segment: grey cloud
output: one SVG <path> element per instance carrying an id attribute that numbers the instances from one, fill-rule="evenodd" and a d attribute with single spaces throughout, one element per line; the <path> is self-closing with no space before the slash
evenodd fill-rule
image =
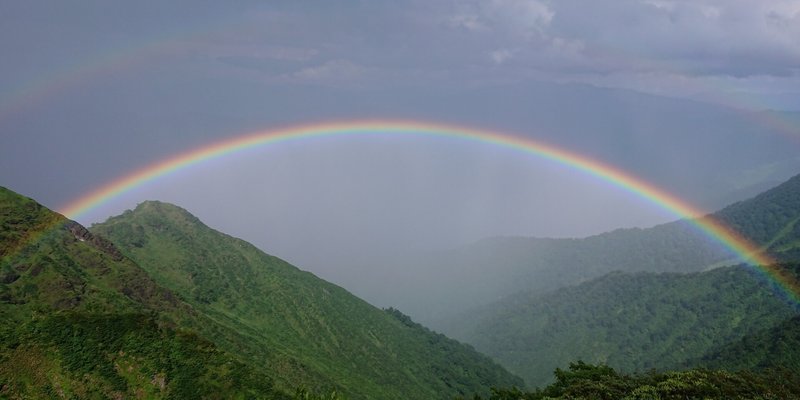
<path id="1" fill-rule="evenodd" d="M 448 20 L 455 25 L 474 31 L 486 31 L 501 32 L 526 39 L 542 32 L 550 23 L 554 15 L 553 11 L 545 2 L 537 0 L 491 0 L 487 1 L 467 2 L 457 5 L 458 12 Z"/>
<path id="2" fill-rule="evenodd" d="M 582 2 L 564 1 L 556 3 L 554 20 L 548 33 L 555 37 L 563 37 L 581 41 L 586 46 L 586 50 L 595 52 L 595 58 L 627 60 L 638 67 L 645 66 L 652 70 L 690 74 L 751 75 L 767 74 L 786 75 L 787 71 L 797 67 L 800 56 L 800 46 L 794 38 L 800 37 L 798 25 L 776 23 L 776 18 L 781 21 L 798 17 L 781 1 L 640 1 L 596 1 L 588 4 Z M 624 69 L 624 63 L 620 63 L 619 68 Z"/>
<path id="3" fill-rule="evenodd" d="M 456 2 L 445 19 L 450 27 L 465 30 L 473 37 L 481 35 L 484 39 L 471 41 L 477 46 L 485 45 L 484 54 L 499 54 L 497 49 L 514 49 L 516 64 L 535 69 L 554 71 L 572 71 L 605 73 L 611 71 L 659 72 L 671 74 L 753 76 L 758 75 L 797 76 L 800 56 L 800 2 L 779 0 L 751 1 L 735 0 L 731 1 L 705 0 L 681 1 L 659 0 L 599 0 L 590 2 L 574 0 L 549 1 L 517 0 L 471 1 Z"/>
<path id="4" fill-rule="evenodd" d="M 331 60 L 319 65 L 304 68 L 289 75 L 288 78 L 302 82 L 310 81 L 315 82 L 338 83 L 344 82 L 349 83 L 356 81 L 368 73 L 368 69 L 364 67 L 347 60 Z"/>
<path id="5" fill-rule="evenodd" d="M 278 6 L 254 6 L 229 28 L 202 38 L 208 48 L 204 50 L 216 55 L 222 66 L 250 69 L 265 75 L 257 79 L 263 82 L 313 82 L 329 85 L 335 77 L 348 77 L 337 81 L 364 86 L 394 82 L 398 84 L 449 84 L 448 75 L 458 81 L 525 81 L 532 77 L 587 81 L 586 76 L 627 73 L 660 75 L 665 79 L 678 76 L 728 76 L 743 77 L 772 76 L 799 80 L 800 51 L 800 13 L 797 1 L 767 0 L 757 2 L 740 0 L 704 0 L 688 1 L 666 0 L 596 0 L 591 2 L 575 0 L 472 0 L 435 2 L 407 0 L 393 3 L 355 2 L 337 7 L 283 3 Z"/>

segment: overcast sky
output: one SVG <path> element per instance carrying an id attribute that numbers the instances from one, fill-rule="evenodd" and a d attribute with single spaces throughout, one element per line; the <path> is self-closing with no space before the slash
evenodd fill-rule
<path id="1" fill-rule="evenodd" d="M 729 91 L 750 94 L 751 106 L 777 101 L 800 91 L 797 77 L 800 58 L 800 2 L 794 0 L 592 0 L 404 1 L 307 1 L 237 2 L 233 5 L 210 2 L 186 1 L 87 2 L 5 1 L 0 6 L 3 89 L 21 88 L 104 59 L 124 56 L 149 65 L 170 65 L 180 68 L 207 69 L 206 73 L 237 74 L 266 83 L 318 84 L 369 87 L 400 85 L 480 85 L 499 81 L 516 82 L 533 78 L 589 82 L 685 96 L 721 97 Z"/>
<path id="2" fill-rule="evenodd" d="M 55 208 L 134 169 L 202 145 L 256 130 L 334 119 L 382 118 L 423 119 L 510 132 L 549 142 L 623 168 L 708 210 L 798 172 L 798 115 L 761 112 L 765 110 L 800 111 L 800 0 L 466 0 L 460 1 L 400 0 L 396 1 L 236 1 L 0 1 L 0 183 Z M 80 219 L 84 223 L 96 222 L 150 198 L 179 203 L 214 226 L 318 272 L 326 261 L 340 265 L 362 253 L 388 254 L 399 247 L 424 248 L 453 245 L 495 235 L 582 236 L 621 227 L 648 226 L 676 218 L 657 206 L 552 163 L 484 146 L 430 139 L 400 140 L 386 138 L 292 144 L 224 159 L 175 174 L 120 197 Z"/>

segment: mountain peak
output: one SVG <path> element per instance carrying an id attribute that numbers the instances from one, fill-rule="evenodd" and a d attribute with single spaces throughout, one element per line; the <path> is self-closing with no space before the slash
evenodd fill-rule
<path id="1" fill-rule="evenodd" d="M 487 390 L 485 382 L 508 386 L 520 386 L 522 381 L 471 349 L 419 326 L 405 324 L 394 315 L 374 307 L 339 287 L 263 252 L 244 241 L 219 232 L 206 226 L 184 209 L 167 203 L 148 201 L 125 213 L 93 227 L 95 233 L 108 237 L 128 256 L 144 268 L 156 281 L 190 303 L 197 311 L 211 316 L 232 331 L 246 332 L 257 347 L 242 356 L 260 363 L 273 357 L 289 357 L 306 366 L 306 376 L 282 376 L 294 384 L 318 380 L 312 376 L 324 376 L 338 384 L 355 398 L 448 398 Z M 435 376 L 424 372 L 437 371 Z"/>
<path id="2" fill-rule="evenodd" d="M 136 208 L 132 211 L 135 213 L 157 213 L 169 215 L 182 215 L 188 217 L 195 218 L 190 212 L 183 208 L 171 203 L 154 200 L 147 200 L 138 204 Z"/>
<path id="3" fill-rule="evenodd" d="M 171 203 L 154 200 L 148 200 L 140 203 L 132 210 L 127 210 L 118 216 L 110 217 L 105 223 L 112 224 L 124 221 L 129 222 L 133 222 L 140 225 L 152 226 L 158 228 L 168 224 L 180 229 L 182 231 L 197 228 L 208 228 L 200 220 L 187 210 Z"/>

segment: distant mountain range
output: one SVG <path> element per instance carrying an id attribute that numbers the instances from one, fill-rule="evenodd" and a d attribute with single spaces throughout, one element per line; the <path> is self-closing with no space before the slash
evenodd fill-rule
<path id="1" fill-rule="evenodd" d="M 471 348 L 421 327 L 397 310 L 379 310 L 338 287 L 264 253 L 247 243 L 212 230 L 184 210 L 166 203 L 148 202 L 89 231 L 25 197 L 0 188 L 0 376 L 0 396 L 12 398 L 86 397 L 209 398 L 288 398 L 298 387 L 321 392 L 334 389 L 352 399 L 449 398 L 487 392 L 491 386 L 519 386 L 523 382 Z"/>
<path id="2" fill-rule="evenodd" d="M 554 368 L 565 368 L 574 360 L 606 364 L 623 372 L 672 369 L 707 364 L 691 361 L 704 354 L 722 351 L 720 356 L 709 356 L 715 359 L 726 357 L 740 360 L 715 363 L 714 367 L 765 367 L 756 363 L 747 364 L 746 359 L 763 357 L 771 367 L 777 365 L 771 357 L 782 357 L 779 349 L 769 348 L 743 355 L 738 350 L 719 350 L 750 335 L 779 326 L 786 320 L 799 315 L 800 308 L 779 295 L 761 275 L 743 266 L 721 268 L 706 272 L 685 274 L 667 273 L 612 273 L 579 285 L 566 287 L 544 294 L 520 293 L 470 313 L 461 331 L 454 327 L 457 336 L 495 358 L 511 371 L 523 377 L 530 386 L 541 386 L 550 382 Z M 788 268 L 800 276 L 800 264 Z M 790 361 L 791 367 L 800 367 L 799 361 Z"/>
<path id="3" fill-rule="evenodd" d="M 391 304 L 409 312 L 413 317 L 438 330 L 451 334 L 450 325 L 464 313 L 467 320 L 472 320 L 468 311 L 517 293 L 542 294 L 560 287 L 577 284 L 617 271 L 642 272 L 697 272 L 737 263 L 732 252 L 707 236 L 689 221 L 681 220 L 645 229 L 621 229 L 581 239 L 559 239 L 512 237 L 491 238 L 451 251 L 398 263 L 388 279 L 393 284 L 368 294 L 367 298 L 379 304 Z M 795 261 L 800 258 L 800 175 L 750 199 L 732 204 L 710 216 L 733 228 L 780 260 Z M 424 267 L 412 268 L 414 275 L 404 274 L 403 264 L 409 263 Z"/>
<path id="4" fill-rule="evenodd" d="M 510 370 L 521 375 L 531 387 L 544 385 L 552 379 L 551 371 L 557 367 L 565 368 L 573 360 L 580 359 L 594 363 L 605 363 L 624 372 L 706 365 L 718 368 L 762 368 L 778 366 L 800 369 L 800 362 L 789 349 L 798 342 L 791 330 L 799 310 L 797 304 L 779 295 L 780 291 L 760 273 L 745 265 L 712 268 L 727 263 L 731 254 L 690 228 L 685 220 L 643 230 L 622 230 L 584 239 L 571 240 L 500 238 L 480 243 L 460 255 L 465 265 L 472 266 L 472 282 L 478 285 L 480 273 L 495 284 L 503 278 L 511 292 L 503 293 L 497 289 L 493 294 L 502 298 L 438 320 L 445 332 L 494 357 Z M 800 175 L 751 199 L 734 204 L 712 215 L 742 233 L 784 263 L 782 269 L 787 274 L 800 277 L 800 225 Z M 477 270 L 476 263 L 487 266 L 485 271 Z M 465 289 L 459 295 L 470 296 Z"/>

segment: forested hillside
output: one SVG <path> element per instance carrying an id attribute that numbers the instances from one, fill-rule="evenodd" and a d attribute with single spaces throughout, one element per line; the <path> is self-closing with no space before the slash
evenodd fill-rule
<path id="1" fill-rule="evenodd" d="M 125 257 L 108 241 L 89 233 L 86 229 L 7 189 L 0 187 L 0 398 L 104 398 L 123 397 L 172 398 L 227 397 L 284 398 L 285 394 L 273 388 L 272 379 L 261 369 L 247 365 L 185 328 L 209 323 L 169 291 L 158 286 L 141 268 Z"/>
<path id="2" fill-rule="evenodd" d="M 700 359 L 691 360 L 688 364 L 735 371 L 740 370 L 763 370 L 773 368 L 783 368 L 795 371 L 800 371 L 800 316 L 795 316 L 772 327 L 755 332 L 711 352 Z"/>
<path id="3" fill-rule="evenodd" d="M 645 371 L 651 368 L 664 369 L 682 367 L 690 360 L 746 336 L 777 325 L 798 313 L 794 304 L 788 301 L 759 273 L 744 265 L 691 274 L 615 273 L 575 286 L 563 288 L 543 295 L 535 292 L 520 293 L 471 314 L 476 323 L 469 323 L 459 336 L 480 350 L 494 357 L 510 370 L 522 376 L 530 386 L 540 386 L 548 383 L 552 369 L 567 366 L 569 362 L 580 359 L 591 363 L 605 363 L 624 372 Z"/>
<path id="4" fill-rule="evenodd" d="M 488 400 L 590 400 L 601 399 L 605 400 L 696 399 L 720 399 L 777 400 L 800 398 L 800 377 L 795 370 L 780 369 L 754 373 L 747 371 L 730 372 L 719 370 L 708 370 L 700 368 L 682 371 L 650 372 L 631 374 L 623 374 L 605 365 L 594 365 L 581 362 L 570 363 L 569 369 L 557 369 L 554 374 L 555 382 L 543 388 L 530 391 L 524 391 L 517 388 L 499 388 L 494 390 Z M 484 397 L 477 396 L 472 400 L 480 400 Z"/>
<path id="5" fill-rule="evenodd" d="M 763 193 L 751 199 L 731 205 L 714 214 L 716 218 L 756 243 L 766 248 L 770 253 L 787 262 L 800 261 L 796 254 L 800 247 L 800 191 L 800 175 L 797 175 L 781 185 Z"/>
<path id="6" fill-rule="evenodd" d="M 160 284 L 170 289 L 200 312 L 224 327 L 246 335 L 249 347 L 243 347 L 236 341 L 217 341 L 218 345 L 255 363 L 268 357 L 260 348 L 272 349 L 301 363 L 301 367 L 279 366 L 281 375 L 303 381 L 317 374 L 333 381 L 342 392 L 356 398 L 448 398 L 480 392 L 488 393 L 489 386 L 521 384 L 519 378 L 512 376 L 486 357 L 455 341 L 429 331 L 394 310 L 384 311 L 370 305 L 337 286 L 324 281 L 277 258 L 266 254 L 246 242 L 215 231 L 181 208 L 161 202 L 144 202 L 134 210 L 92 227 L 93 232 L 108 237 L 119 246 L 121 252 L 137 262 Z"/>
<path id="7" fill-rule="evenodd" d="M 135 211 L 116 220 L 115 228 L 128 227 L 145 235 L 133 235 L 120 247 L 28 199 L 0 188 L 0 398 L 288 398 L 300 387 L 300 396 L 334 390 L 350 399 L 451 398 L 458 395 L 488 394 L 491 386 L 518 386 L 522 381 L 472 349 L 420 326 L 398 311 L 376 309 L 337 287 L 263 253 L 244 242 L 212 231 L 178 207 L 157 203 L 145 204 L 148 225 L 124 225 L 125 220 L 139 215 Z M 128 244 L 137 249 L 152 247 L 154 256 L 169 255 L 152 275 L 125 255 Z M 167 289 L 160 281 L 176 283 Z"/>
<path id="8" fill-rule="evenodd" d="M 508 237 L 491 238 L 453 251 L 413 261 L 427 265 L 419 275 L 407 276 L 397 273 L 392 288 L 376 296 L 409 311 L 411 315 L 446 333 L 452 333 L 451 324 L 471 319 L 469 310 L 521 291 L 543 293 L 560 287 L 577 284 L 614 271 L 695 272 L 724 265 L 738 263 L 731 251 L 701 232 L 691 221 L 682 220 L 645 229 L 622 229 L 581 239 L 559 239 Z M 731 205 L 709 216 L 730 226 L 783 261 L 800 261 L 800 174 L 778 186 L 748 200 Z M 416 293 L 408 297 L 403 293 Z"/>

